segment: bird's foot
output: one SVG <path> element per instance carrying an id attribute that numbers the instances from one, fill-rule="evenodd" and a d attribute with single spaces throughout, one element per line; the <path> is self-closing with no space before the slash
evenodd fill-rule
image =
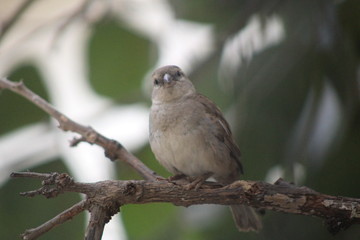
<path id="1" fill-rule="evenodd" d="M 189 180 L 188 182 L 188 177 L 184 174 L 180 174 L 182 173 L 178 174 L 177 174 L 173 176 L 171 176 L 165 179 L 166 181 L 175 185 L 184 185 L 188 184 Z"/>
<path id="2" fill-rule="evenodd" d="M 177 174 L 173 176 L 168 177 L 167 179 L 169 182 L 173 182 L 179 180 L 181 180 L 187 177 L 185 174 L 179 173 L 181 174 Z"/>
<path id="3" fill-rule="evenodd" d="M 160 177 L 161 176 L 155 178 L 157 182 L 158 181 L 166 181 L 167 179 L 168 178 Z"/>
<path id="4" fill-rule="evenodd" d="M 201 186 L 213 173 L 209 173 L 211 172 L 204 174 L 200 176 L 194 177 L 188 177 L 190 183 L 187 184 L 183 187 L 187 190 L 190 190 L 195 189 L 193 190 L 198 190 Z"/>

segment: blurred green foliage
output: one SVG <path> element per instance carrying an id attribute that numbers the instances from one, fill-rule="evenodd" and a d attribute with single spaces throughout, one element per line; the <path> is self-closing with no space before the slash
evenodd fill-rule
<path id="1" fill-rule="evenodd" d="M 31 103 L 20 96 L 9 91 L 0 91 L 0 135 L 14 130 L 17 128 L 24 126 L 28 124 L 46 120 L 48 120 L 49 116 Z M 29 65 L 20 66 L 20 67 L 7 77 L 13 81 L 18 81 L 23 80 L 26 85 L 33 91 L 45 99 L 49 100 L 46 90 L 42 82 L 39 74 L 33 66 Z"/>
<path id="2" fill-rule="evenodd" d="M 149 41 L 114 22 L 107 18 L 97 23 L 94 27 L 93 32 L 89 45 L 89 70 L 90 82 L 97 93 L 107 96 L 122 103 L 141 101 L 143 98 L 140 87 L 144 75 L 150 66 L 149 49 L 150 45 Z"/>

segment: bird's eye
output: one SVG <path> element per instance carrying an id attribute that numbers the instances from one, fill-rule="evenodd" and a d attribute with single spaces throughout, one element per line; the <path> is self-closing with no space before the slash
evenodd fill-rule
<path id="1" fill-rule="evenodd" d="M 159 83 L 159 82 L 156 78 L 154 81 L 155 86 L 156 85 L 160 84 Z"/>
<path id="2" fill-rule="evenodd" d="M 180 71 L 177 71 L 176 74 L 179 78 L 181 75 L 182 75 Z"/>

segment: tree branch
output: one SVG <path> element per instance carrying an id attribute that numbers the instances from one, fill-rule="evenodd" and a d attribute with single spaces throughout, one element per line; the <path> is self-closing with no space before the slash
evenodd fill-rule
<path id="1" fill-rule="evenodd" d="M 100 206 L 95 206 L 90 210 L 91 214 L 90 220 L 85 235 L 85 240 L 100 240 L 102 236 L 104 228 L 106 223 L 110 220 L 105 209 L 104 209 Z"/>
<path id="2" fill-rule="evenodd" d="M 119 211 L 119 207 L 126 204 L 141 204 L 159 202 L 167 202 L 179 206 L 186 206 L 201 204 L 213 204 L 228 205 L 245 204 L 257 208 L 287 213 L 320 217 L 324 219 L 330 232 L 335 233 L 352 225 L 360 223 L 360 199 L 332 196 L 320 193 L 305 187 L 298 187 L 288 183 L 280 179 L 274 184 L 258 181 L 248 181 L 240 180 L 226 186 L 211 182 L 206 182 L 197 190 L 187 190 L 186 184 L 179 182 L 171 182 L 167 180 L 151 181 L 138 180 L 120 181 L 102 181 L 94 183 L 80 183 L 73 181 L 71 177 L 66 174 L 51 173 L 43 182 L 43 186 L 39 189 L 34 191 L 39 195 L 50 196 L 56 196 L 55 192 L 61 193 L 66 192 L 75 192 L 87 195 L 85 206 L 94 206 L 90 208 L 92 214 L 90 224 L 88 228 L 87 235 L 98 236 L 93 238 L 85 238 L 88 239 L 98 239 L 104 225 L 115 214 Z M 37 173 L 14 173 L 11 177 L 27 177 Z M 28 196 L 33 196 L 33 191 L 22 194 Z M 90 227 L 92 223 L 98 227 L 96 228 Z M 52 189 L 47 187 L 52 185 Z"/>
<path id="3" fill-rule="evenodd" d="M 113 161 L 120 159 L 125 162 L 135 169 L 144 179 L 153 180 L 161 177 L 146 166 L 136 157 L 125 149 L 121 144 L 114 140 L 107 138 L 96 131 L 93 128 L 84 126 L 74 121 L 65 115 L 58 111 L 49 103 L 26 87 L 23 82 L 13 82 L 4 78 L 0 78 L 0 89 L 8 89 L 24 97 L 54 118 L 58 121 L 60 129 L 77 133 L 81 135 L 81 138 L 73 140 L 73 146 L 78 144 L 81 141 L 85 141 L 91 144 L 95 144 L 103 148 L 107 157 Z"/>

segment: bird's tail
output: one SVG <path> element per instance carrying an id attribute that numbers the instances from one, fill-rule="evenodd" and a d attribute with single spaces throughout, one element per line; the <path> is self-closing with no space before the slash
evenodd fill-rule
<path id="1" fill-rule="evenodd" d="M 254 209 L 248 206 L 242 205 L 232 205 L 230 207 L 236 226 L 239 231 L 257 231 L 261 230 L 262 226 L 262 224 L 261 220 L 259 216 L 255 211 Z"/>

